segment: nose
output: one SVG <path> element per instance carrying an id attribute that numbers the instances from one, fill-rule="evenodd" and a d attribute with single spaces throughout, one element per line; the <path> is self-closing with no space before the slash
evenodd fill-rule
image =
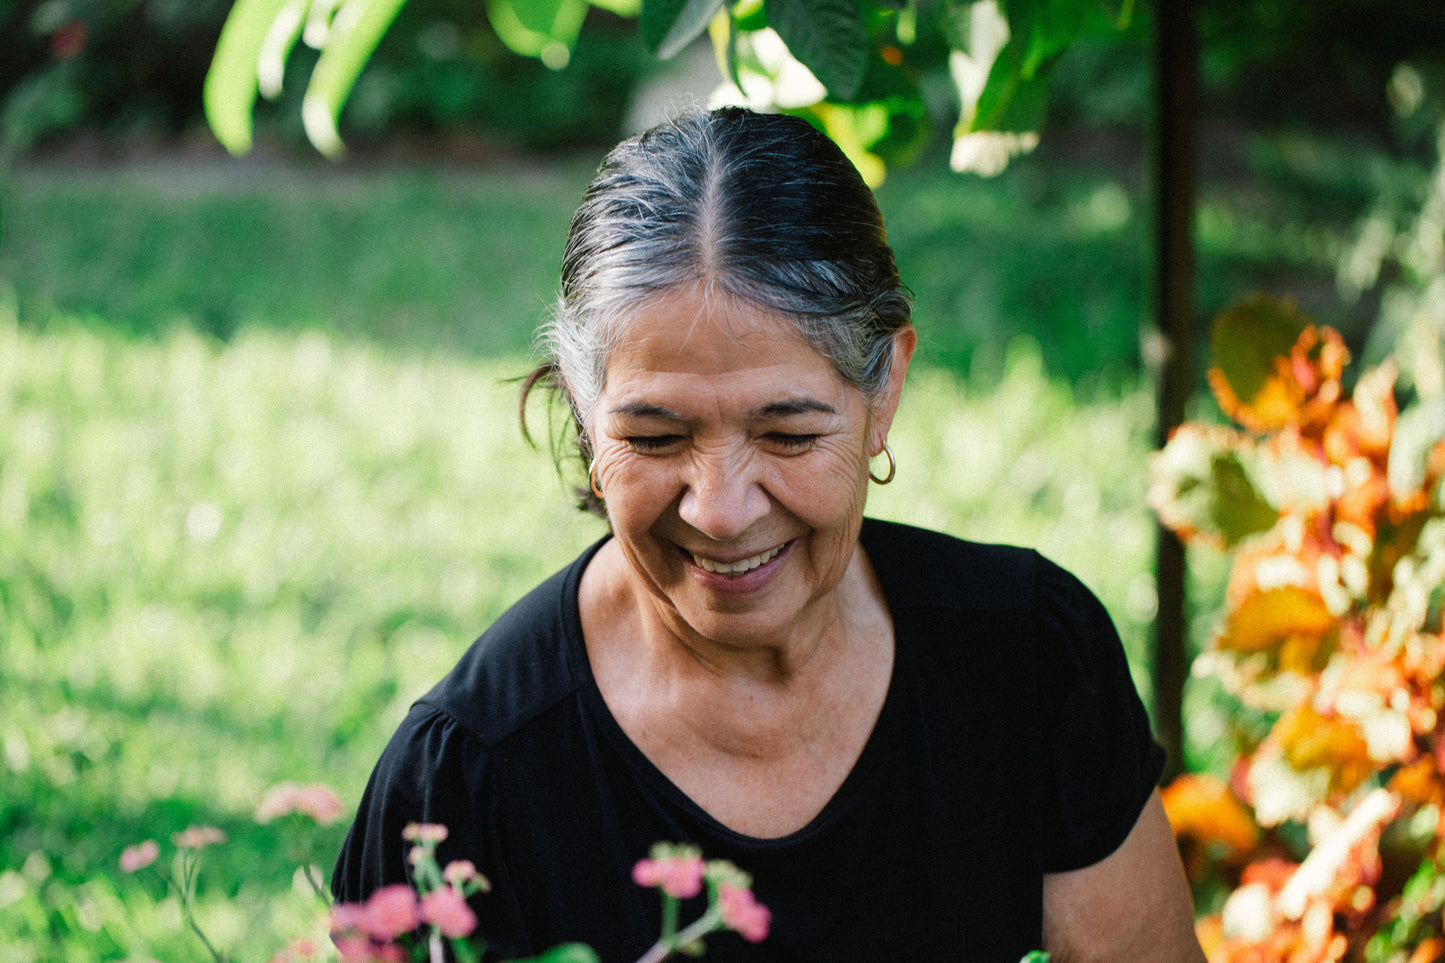
<path id="1" fill-rule="evenodd" d="M 740 537 L 757 521 L 767 514 L 771 502 L 749 458 L 717 454 L 698 457 L 691 468 L 679 506 L 680 517 L 694 529 L 717 541 L 726 541 Z"/>

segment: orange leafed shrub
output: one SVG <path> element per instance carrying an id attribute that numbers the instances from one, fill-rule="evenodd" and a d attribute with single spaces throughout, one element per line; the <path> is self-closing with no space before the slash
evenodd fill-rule
<path id="1" fill-rule="evenodd" d="M 1230 782 L 1188 774 L 1166 789 L 1165 802 L 1192 879 L 1220 887 L 1219 910 L 1201 919 L 1199 933 L 1211 963 L 1308 963 L 1339 960 L 1392 963 L 1445 959 L 1445 722 L 1445 645 L 1440 624 L 1445 582 L 1445 398 L 1398 406 L 1395 368 L 1388 363 L 1366 372 L 1347 390 L 1348 352 L 1336 331 L 1314 326 L 1289 304 L 1256 296 L 1223 313 L 1215 324 L 1210 388 L 1234 427 L 1185 424 L 1151 463 L 1150 501 L 1162 521 L 1187 541 L 1226 549 L 1233 559 L 1222 626 L 1199 666 L 1262 725 L 1237 726 Z"/>

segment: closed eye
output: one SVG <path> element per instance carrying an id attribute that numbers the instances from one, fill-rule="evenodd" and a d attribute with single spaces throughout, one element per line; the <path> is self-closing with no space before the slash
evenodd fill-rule
<path id="1" fill-rule="evenodd" d="M 764 436 L 767 441 L 785 451 L 794 452 L 800 452 L 812 447 L 817 441 L 820 436 L 816 434 L 799 434 L 776 432 L 771 432 Z"/>
<path id="2" fill-rule="evenodd" d="M 679 434 L 663 434 L 661 435 L 633 435 L 625 438 L 626 443 L 635 450 L 644 453 L 661 452 L 683 441 L 683 436 Z"/>

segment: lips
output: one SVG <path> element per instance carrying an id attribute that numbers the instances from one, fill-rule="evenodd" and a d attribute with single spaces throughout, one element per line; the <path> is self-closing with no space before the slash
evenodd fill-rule
<path id="1" fill-rule="evenodd" d="M 741 575 L 759 567 L 777 556 L 786 547 L 786 543 L 749 557 L 731 562 L 722 562 L 689 552 L 692 562 L 707 572 L 726 575 Z"/>

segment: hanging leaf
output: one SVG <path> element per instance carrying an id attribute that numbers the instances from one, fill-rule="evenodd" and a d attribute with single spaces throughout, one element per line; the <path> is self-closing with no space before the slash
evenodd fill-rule
<path id="1" fill-rule="evenodd" d="M 406 0 L 345 0 L 335 15 L 324 47 L 313 71 L 302 105 L 303 123 L 309 139 L 320 152 L 329 157 L 338 157 L 344 149 L 337 130 L 339 115 L 353 88 L 360 71 Z"/>
<path id="2" fill-rule="evenodd" d="M 765 0 L 764 6 L 768 21 L 795 58 L 808 68 L 827 89 L 830 99 L 847 101 L 855 97 L 861 85 L 867 61 L 868 47 L 867 31 L 856 0 Z"/>
<path id="3" fill-rule="evenodd" d="M 203 90 L 203 106 L 212 131 L 225 148 L 233 155 L 243 155 L 251 150 L 253 133 L 253 112 L 258 89 L 258 62 L 268 34 L 288 0 L 237 0 L 223 27 L 212 63 L 205 79 Z"/>
<path id="4" fill-rule="evenodd" d="M 1003 6 L 1015 44 L 1012 52 L 1016 69 L 1024 78 L 1032 78 L 1045 69 L 1080 36 L 1105 32 L 1116 28 L 1108 13 L 1101 5 L 1070 0 L 1006 0 Z"/>
<path id="5" fill-rule="evenodd" d="M 642 5 L 639 25 L 642 38 L 650 51 L 664 59 L 672 58 L 705 30 L 723 4 L 723 0 L 646 0 Z"/>
<path id="6" fill-rule="evenodd" d="M 1016 43 L 1011 39 L 995 59 L 984 86 L 979 96 L 968 128 L 970 132 L 990 131 L 1020 133 L 1038 131 L 1045 119 L 1048 87 L 1046 75 L 1042 73 L 1024 73 L 1019 69 L 1014 52 Z"/>
<path id="7" fill-rule="evenodd" d="M 274 100 L 281 93 L 285 69 L 285 64 L 302 32 L 302 28 L 311 0 L 288 0 L 283 9 L 278 13 L 265 37 L 257 60 L 258 86 L 260 94 L 270 100 Z"/>
<path id="8" fill-rule="evenodd" d="M 553 69 L 562 69 L 569 61 L 588 9 L 587 0 L 488 0 L 487 7 L 488 18 L 499 38 L 515 53 L 541 59 L 544 64 Z"/>

